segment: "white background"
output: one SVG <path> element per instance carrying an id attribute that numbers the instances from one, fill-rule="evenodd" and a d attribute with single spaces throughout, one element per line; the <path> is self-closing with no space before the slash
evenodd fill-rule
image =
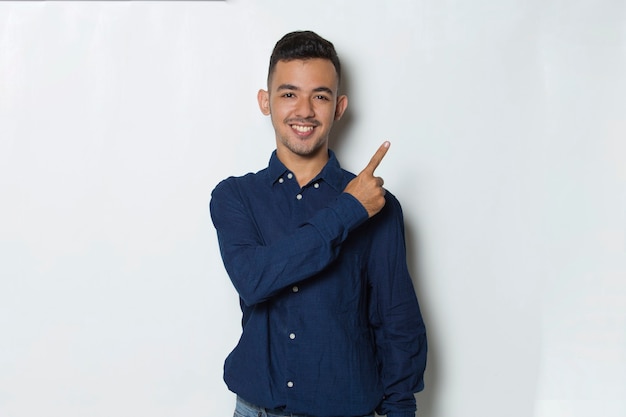
<path id="1" fill-rule="evenodd" d="M 221 382 L 223 360 L 238 339 L 240 318 L 236 295 L 223 269 L 207 208 L 211 189 L 222 178 L 264 168 L 275 145 L 270 122 L 257 110 L 256 91 L 264 86 L 269 56 L 274 43 L 289 30 L 312 29 L 334 42 L 343 60 L 350 103 L 347 116 L 335 130 L 333 144 L 345 168 L 358 172 L 385 138 L 393 144 L 378 172 L 404 206 L 411 269 L 429 330 L 430 352 L 425 391 L 417 396 L 423 417 L 623 417 L 626 413 L 626 3 L 622 0 L 378 0 L 278 1 L 229 0 L 225 2 L 0 2 L 0 417 L 232 416 L 234 397 Z"/>

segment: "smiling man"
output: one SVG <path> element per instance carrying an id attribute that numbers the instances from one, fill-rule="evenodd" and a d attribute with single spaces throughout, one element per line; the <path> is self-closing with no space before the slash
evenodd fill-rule
<path id="1" fill-rule="evenodd" d="M 224 378 L 230 390 L 237 394 L 235 417 L 294 416 L 327 417 L 350 417 L 373 416 L 374 412 L 391 417 L 414 417 L 416 408 L 414 394 L 423 388 L 423 375 L 426 363 L 426 332 L 407 266 L 402 212 L 398 201 L 383 188 L 383 180 L 373 174 L 389 148 L 389 142 L 384 142 L 358 177 L 342 169 L 329 146 L 329 135 L 334 122 L 341 118 L 348 105 L 348 97 L 340 94 L 341 66 L 333 45 L 312 31 L 287 33 L 276 45 L 270 59 L 267 90 L 259 90 L 258 101 L 262 113 L 270 116 L 275 133 L 276 147 L 267 168 L 256 173 L 224 180 L 213 191 L 210 207 L 225 267 L 239 295 L 242 314 L 242 334 L 239 342 L 225 361 Z"/>

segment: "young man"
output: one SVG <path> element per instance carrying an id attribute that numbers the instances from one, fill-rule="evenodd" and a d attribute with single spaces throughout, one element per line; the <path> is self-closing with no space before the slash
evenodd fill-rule
<path id="1" fill-rule="evenodd" d="M 225 267 L 240 297 L 243 331 L 239 343 L 225 361 L 224 378 L 230 390 L 237 394 L 236 416 L 246 417 L 300 415 L 319 417 L 371 416 L 374 412 L 391 417 L 414 417 L 416 408 L 414 393 L 423 389 L 423 377 L 426 361 L 426 334 L 411 279 L 407 270 L 402 212 L 398 201 L 382 188 L 383 181 L 373 173 L 389 148 L 388 141 L 380 147 L 364 170 L 357 176 L 342 169 L 329 146 L 329 134 L 334 122 L 340 119 L 347 107 L 348 97 L 339 94 L 340 63 L 332 43 L 311 32 L 295 32 L 286 35 L 276 44 L 270 60 L 267 91 L 259 90 L 258 101 L 262 113 L 270 116 L 276 134 L 276 150 L 272 155 L 268 167 L 256 173 L 224 180 L 213 191 L 210 207 Z"/>

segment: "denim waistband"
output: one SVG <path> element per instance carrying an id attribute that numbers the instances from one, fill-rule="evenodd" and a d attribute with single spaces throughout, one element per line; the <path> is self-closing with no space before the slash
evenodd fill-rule
<path id="1" fill-rule="evenodd" d="M 245 417 L 310 417 L 305 414 L 294 414 L 278 409 L 269 409 L 257 406 L 251 403 L 250 403 L 238 396 L 237 397 L 237 404 L 236 406 L 239 412 Z M 373 411 L 372 413 L 368 415 L 362 417 L 374 417 L 375 415 Z"/>
<path id="2" fill-rule="evenodd" d="M 292 414 L 279 409 L 269 409 L 257 406 L 237 396 L 237 408 L 241 411 L 246 412 L 247 415 L 258 417 L 308 417 L 303 414 Z"/>

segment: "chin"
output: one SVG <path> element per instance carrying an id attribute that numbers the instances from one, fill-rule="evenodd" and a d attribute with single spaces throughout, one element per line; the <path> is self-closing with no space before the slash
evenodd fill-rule
<path id="1" fill-rule="evenodd" d="M 282 144 L 292 153 L 299 156 L 306 157 L 312 156 L 318 153 L 324 146 L 324 142 L 320 142 L 310 143 L 306 139 L 306 143 L 301 143 L 304 142 L 300 139 L 294 140 L 282 141 Z"/>
<path id="2" fill-rule="evenodd" d="M 319 153 L 323 146 L 319 144 L 319 146 L 303 148 L 301 147 L 291 147 L 290 150 L 294 153 L 300 156 L 304 157 L 308 157 L 313 156 Z"/>

